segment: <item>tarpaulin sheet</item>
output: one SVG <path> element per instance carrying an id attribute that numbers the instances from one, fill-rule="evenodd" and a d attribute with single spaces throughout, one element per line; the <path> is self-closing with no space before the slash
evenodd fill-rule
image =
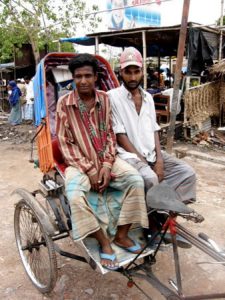
<path id="1" fill-rule="evenodd" d="M 35 125 L 38 126 L 41 124 L 41 120 L 46 117 L 45 95 L 44 90 L 44 60 L 40 60 L 42 61 L 38 64 L 36 73 L 33 80 L 34 96 L 34 109 L 35 121 Z"/>
<path id="2" fill-rule="evenodd" d="M 212 65 L 213 63 L 213 59 L 217 59 L 218 57 L 218 44 L 219 42 L 218 35 L 214 33 L 206 32 L 205 32 L 198 28 L 190 28 L 189 31 L 188 55 L 188 75 L 200 75 L 201 71 L 205 69 L 207 67 Z"/>
<path id="3" fill-rule="evenodd" d="M 76 37 L 66 38 L 62 38 L 58 41 L 63 42 L 69 42 L 79 44 L 84 46 L 88 46 L 95 45 L 95 38 L 90 38 L 85 36 L 83 37 Z"/>

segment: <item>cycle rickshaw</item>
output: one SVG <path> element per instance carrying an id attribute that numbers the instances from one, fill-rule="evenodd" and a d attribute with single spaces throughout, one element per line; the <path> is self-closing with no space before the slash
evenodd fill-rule
<path id="1" fill-rule="evenodd" d="M 28 276 L 36 288 L 42 293 L 48 293 L 52 291 L 57 281 L 57 266 L 56 253 L 87 263 L 96 271 L 105 274 L 110 271 L 101 266 L 97 242 L 89 237 L 77 243 L 82 255 L 67 252 L 60 248 L 55 242 L 69 236 L 71 231 L 70 208 L 64 190 L 64 173 L 66 166 L 63 160 L 54 131 L 54 114 L 58 97 L 69 90 L 73 81 L 68 71 L 68 62 L 76 54 L 68 53 L 51 53 L 44 58 L 38 67 L 34 82 L 35 104 L 35 111 L 37 130 L 36 134 L 32 140 L 32 146 L 35 139 L 37 140 L 38 156 L 38 161 L 33 161 L 33 147 L 30 161 L 35 163 L 43 173 L 43 178 L 39 184 L 39 189 L 32 192 L 22 189 L 18 189 L 14 192 L 19 195 L 20 199 L 15 208 L 14 221 L 14 227 L 17 246 L 23 264 Z M 159 291 L 167 299 L 214 299 L 225 298 L 225 292 L 192 296 L 183 296 L 182 284 L 176 236 L 178 234 L 185 239 L 221 264 L 225 266 L 225 253 L 206 235 L 201 233 L 197 237 L 177 222 L 175 217 L 179 216 L 195 222 L 202 222 L 204 218 L 184 204 L 176 200 L 171 190 L 163 186 L 152 188 L 148 195 L 151 200 L 152 214 L 161 210 L 166 217 L 163 222 L 158 220 L 158 231 L 147 239 L 143 235 L 141 228 L 134 228 L 130 233 L 135 239 L 145 245 L 140 254 L 129 253 L 120 248 L 114 248 L 120 267 L 117 271 L 128 278 L 128 286 L 137 285 L 133 278 L 141 278 L 146 280 Z M 151 267 L 156 261 L 156 257 L 167 230 L 171 232 L 175 267 L 176 281 L 170 280 L 171 288 L 158 280 L 153 273 Z M 96 54 L 99 65 L 98 84 L 100 89 L 107 90 L 118 86 L 119 84 L 107 61 Z M 156 248 L 151 247 L 153 240 L 158 236 L 160 240 Z M 151 300 L 151 295 L 148 295 L 142 290 L 147 298 Z M 48 89 L 49 85 L 53 89 L 51 94 Z M 52 75 L 56 86 L 52 85 Z"/>

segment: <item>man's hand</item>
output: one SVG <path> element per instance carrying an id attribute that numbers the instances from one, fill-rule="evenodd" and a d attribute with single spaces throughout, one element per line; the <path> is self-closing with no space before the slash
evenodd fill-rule
<path id="1" fill-rule="evenodd" d="M 99 185 L 98 180 L 99 182 L 99 177 L 97 173 L 95 175 L 91 176 L 89 176 L 90 184 L 91 184 L 91 188 L 96 191 L 99 191 Z"/>
<path id="2" fill-rule="evenodd" d="M 102 167 L 99 173 L 98 181 L 99 187 L 99 192 L 102 193 L 107 187 L 108 186 L 111 179 L 111 171 L 110 169 L 106 167 Z"/>
<path id="3" fill-rule="evenodd" d="M 164 178 L 164 167 L 163 160 L 157 160 L 153 168 L 154 172 L 157 174 L 159 182 L 161 182 Z"/>
<path id="4" fill-rule="evenodd" d="M 137 155 L 139 159 L 143 162 L 147 164 L 147 160 L 142 156 L 141 155 Z"/>

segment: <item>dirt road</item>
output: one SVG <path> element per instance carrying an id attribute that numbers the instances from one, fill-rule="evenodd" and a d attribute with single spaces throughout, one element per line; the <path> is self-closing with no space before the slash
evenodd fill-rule
<path id="1" fill-rule="evenodd" d="M 13 228 L 14 198 L 10 197 L 11 192 L 16 188 L 21 187 L 25 188 L 31 191 L 37 188 L 41 175 L 38 169 L 34 169 L 33 165 L 28 162 L 29 154 L 29 148 L 27 144 L 17 145 L 12 145 L 6 141 L 1 141 L 0 146 L 1 165 L 0 170 L 0 229 L 1 233 L 0 254 L 0 299 L 7 299 L 11 300 L 26 299 L 39 300 L 43 299 L 66 300 L 83 300 L 87 299 L 100 300 L 119 300 L 132 299 L 130 300 L 147 299 L 134 287 L 130 289 L 126 287 L 127 279 L 120 274 L 112 273 L 108 274 L 104 277 L 94 272 L 88 265 L 60 257 L 58 258 L 59 272 L 59 279 L 55 289 L 49 296 L 43 296 L 33 287 L 25 273 L 19 258 L 16 247 Z M 194 207 L 198 212 L 204 215 L 206 219 L 204 223 L 196 225 L 190 222 L 187 225 L 195 231 L 205 231 L 214 238 L 225 248 L 225 228 L 224 224 L 225 216 L 225 166 L 204 161 L 188 158 L 184 158 L 196 169 L 198 180 L 198 200 Z M 180 254 L 181 258 L 185 292 L 191 294 L 199 292 L 203 287 L 206 292 L 215 291 L 213 292 L 225 291 L 225 271 L 222 267 L 217 265 L 212 266 L 207 264 L 195 264 L 210 259 L 201 256 L 198 250 L 193 248 L 190 250 L 181 250 Z M 171 266 L 171 247 L 168 247 L 166 251 L 160 252 L 158 261 L 153 268 L 156 273 L 160 275 L 161 279 L 167 284 L 169 277 L 174 279 L 173 270 Z M 163 299 L 160 294 L 143 282 L 138 281 L 152 299 L 157 300 Z M 73 244 L 70 240 L 66 240 L 68 248 L 75 249 Z M 191 263 L 193 259 L 194 264 Z"/>

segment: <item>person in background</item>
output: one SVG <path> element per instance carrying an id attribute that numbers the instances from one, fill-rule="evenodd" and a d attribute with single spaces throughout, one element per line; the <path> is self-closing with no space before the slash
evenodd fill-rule
<path id="1" fill-rule="evenodd" d="M 25 119 L 26 103 L 26 91 L 25 82 L 23 78 L 21 79 L 17 79 L 17 85 L 21 92 L 20 102 L 21 106 L 21 109 L 22 121 L 26 120 Z"/>
<path id="2" fill-rule="evenodd" d="M 26 99 L 25 116 L 25 121 L 28 123 L 33 123 L 34 119 L 34 97 L 33 86 L 33 82 L 31 78 L 27 76 L 24 77 L 25 82 L 26 92 Z"/>
<path id="3" fill-rule="evenodd" d="M 10 115 L 8 120 L 10 124 L 14 126 L 17 125 L 21 124 L 22 120 L 21 115 L 21 107 L 20 100 L 21 92 L 17 85 L 15 81 L 9 81 L 8 85 L 7 85 L 9 97 L 9 101 L 11 109 Z"/>

